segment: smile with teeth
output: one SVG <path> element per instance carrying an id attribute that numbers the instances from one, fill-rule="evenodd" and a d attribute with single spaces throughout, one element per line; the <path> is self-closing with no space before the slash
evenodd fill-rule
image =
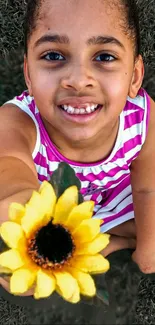
<path id="1" fill-rule="evenodd" d="M 70 105 L 61 105 L 60 108 L 67 112 L 69 114 L 79 115 L 90 114 L 97 110 L 97 109 L 102 106 L 98 104 L 94 104 L 90 105 L 88 104 L 84 106 L 86 107 L 84 108 L 85 107 L 77 108 L 73 107 Z"/>

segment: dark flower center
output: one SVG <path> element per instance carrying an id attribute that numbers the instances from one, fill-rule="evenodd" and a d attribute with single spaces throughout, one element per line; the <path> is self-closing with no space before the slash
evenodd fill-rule
<path id="1" fill-rule="evenodd" d="M 35 235 L 33 238 L 29 239 L 28 248 L 28 252 L 31 257 L 35 263 L 43 267 L 44 268 L 49 269 L 57 267 L 62 265 L 66 263 L 70 257 L 72 257 L 75 247 L 73 242 L 72 237 L 69 231 L 59 224 L 54 225 L 50 221 L 46 226 L 42 227 Z"/>

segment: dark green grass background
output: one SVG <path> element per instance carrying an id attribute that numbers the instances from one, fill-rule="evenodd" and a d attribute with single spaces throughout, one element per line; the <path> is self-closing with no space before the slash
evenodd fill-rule
<path id="1" fill-rule="evenodd" d="M 12 325 L 43 324 L 114 324 L 116 317 L 116 324 L 141 324 L 146 325 L 151 324 L 155 324 L 155 279 L 141 275 L 139 271 L 135 269 L 131 259 L 129 251 L 123 251 L 116 254 L 112 254 L 110 258 L 112 267 L 110 271 L 107 275 L 108 288 L 110 292 L 110 296 L 112 300 L 110 304 L 111 308 L 109 313 L 105 314 L 107 309 L 103 307 L 96 301 L 94 306 L 90 304 L 83 303 L 77 306 L 67 305 L 60 300 L 54 299 L 40 307 L 31 305 L 22 307 L 15 304 L 14 301 L 8 302 L 5 296 L 0 298 L 0 324 Z M 20 93 L 25 89 L 25 85 L 22 71 L 23 67 L 23 23 L 26 4 L 26 0 L 0 0 L 0 105 Z M 146 71 L 143 85 L 150 95 L 155 99 L 155 0 L 137 0 L 139 8 L 142 49 L 142 54 L 144 58 Z M 102 276 L 99 280 L 99 286 L 103 283 Z M 21 298 L 22 303 L 24 298 Z"/>

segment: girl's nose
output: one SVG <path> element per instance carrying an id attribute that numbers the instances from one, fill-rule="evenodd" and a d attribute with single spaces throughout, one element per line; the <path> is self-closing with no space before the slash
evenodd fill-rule
<path id="1" fill-rule="evenodd" d="M 72 68 L 68 75 L 61 80 L 61 87 L 66 89 L 70 89 L 78 91 L 78 92 L 86 89 L 87 88 L 95 88 L 97 83 L 92 73 L 87 69 L 83 67 L 79 67 L 75 66 L 77 67 Z"/>

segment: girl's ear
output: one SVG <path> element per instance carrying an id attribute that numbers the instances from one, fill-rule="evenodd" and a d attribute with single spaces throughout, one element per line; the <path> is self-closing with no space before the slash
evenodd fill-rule
<path id="1" fill-rule="evenodd" d="M 32 96 L 33 96 L 32 90 L 30 77 L 29 72 L 28 63 L 26 54 L 24 54 L 24 62 L 23 69 L 25 81 L 29 91 L 29 95 Z"/>
<path id="2" fill-rule="evenodd" d="M 134 70 L 130 86 L 129 91 L 129 97 L 134 98 L 136 97 L 139 90 L 141 88 L 144 76 L 144 65 L 143 60 L 141 55 L 139 55 L 136 60 L 135 63 Z"/>

